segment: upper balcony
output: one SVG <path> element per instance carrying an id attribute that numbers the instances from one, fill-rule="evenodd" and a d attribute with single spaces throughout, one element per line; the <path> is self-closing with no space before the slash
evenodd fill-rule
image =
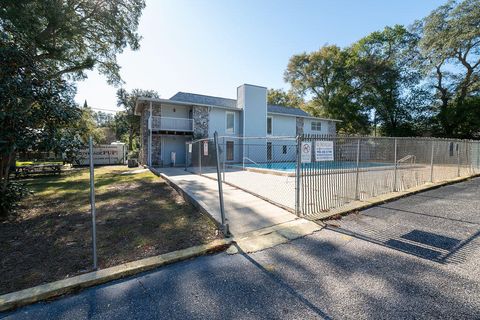
<path id="1" fill-rule="evenodd" d="M 183 118 L 162 117 L 160 116 L 152 116 L 152 118 L 149 122 L 149 128 L 155 131 L 167 131 L 188 132 L 193 132 L 193 119 Z"/>

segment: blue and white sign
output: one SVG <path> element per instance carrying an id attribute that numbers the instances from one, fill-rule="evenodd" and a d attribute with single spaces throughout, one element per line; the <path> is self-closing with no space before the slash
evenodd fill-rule
<path id="1" fill-rule="evenodd" d="M 315 161 L 332 161 L 334 160 L 333 141 L 315 141 Z"/>

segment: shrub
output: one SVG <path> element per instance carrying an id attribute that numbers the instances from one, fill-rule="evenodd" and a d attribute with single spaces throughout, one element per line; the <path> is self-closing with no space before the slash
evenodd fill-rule
<path id="1" fill-rule="evenodd" d="M 133 151 L 130 151 L 128 154 L 128 159 L 138 159 L 139 155 L 139 151 L 137 150 Z"/>
<path id="2" fill-rule="evenodd" d="M 19 201 L 30 193 L 24 184 L 17 181 L 8 181 L 3 192 L 0 192 L 0 216 L 5 217 L 9 214 L 13 213 L 18 205 Z"/>

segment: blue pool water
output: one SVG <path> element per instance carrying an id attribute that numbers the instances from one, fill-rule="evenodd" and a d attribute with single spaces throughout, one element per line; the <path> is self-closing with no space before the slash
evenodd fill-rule
<path id="1" fill-rule="evenodd" d="M 324 161 L 326 162 L 306 163 L 302 164 L 302 168 L 305 169 L 314 168 L 318 170 L 333 169 L 351 169 L 356 168 L 356 162 L 352 161 Z M 250 168 L 254 168 L 274 170 L 289 172 L 294 172 L 296 169 L 296 162 L 274 162 L 272 163 L 260 163 L 262 164 L 245 163 L 245 167 Z M 366 162 L 364 163 L 359 163 L 360 168 L 382 167 L 394 165 L 390 163 L 370 162 Z"/>

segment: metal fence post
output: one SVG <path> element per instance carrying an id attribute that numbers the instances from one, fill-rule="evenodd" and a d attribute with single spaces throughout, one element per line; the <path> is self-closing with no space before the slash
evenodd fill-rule
<path id="1" fill-rule="evenodd" d="M 460 143 L 457 142 L 457 177 L 460 177 Z"/>
<path id="2" fill-rule="evenodd" d="M 226 181 L 226 176 L 225 172 L 226 166 L 226 144 L 225 137 L 223 137 L 223 142 L 222 146 L 223 152 L 223 181 Z"/>
<path id="3" fill-rule="evenodd" d="M 148 166 L 152 166 L 152 140 L 153 138 L 152 133 L 153 123 L 153 119 L 152 114 L 153 116 L 152 106 L 152 102 L 150 102 L 150 115 L 148 119 L 149 136 L 148 137 Z"/>
<path id="4" fill-rule="evenodd" d="M 394 141 L 394 173 L 393 190 L 394 192 L 397 191 L 397 138 L 395 138 Z"/>
<path id="5" fill-rule="evenodd" d="M 301 179 L 301 144 L 302 140 L 300 136 L 297 136 L 296 141 L 296 164 L 295 185 L 295 212 L 297 216 L 300 216 L 300 199 L 301 191 L 300 193 Z"/>
<path id="6" fill-rule="evenodd" d="M 227 223 L 226 225 L 225 219 L 224 206 L 223 191 L 221 175 L 220 166 L 219 146 L 218 143 L 218 134 L 215 130 L 214 137 L 215 150 L 216 158 L 217 180 L 218 184 L 220 210 L 221 216 L 221 221 L 223 228 L 224 235 L 228 236 L 229 234 L 229 227 Z"/>
<path id="7" fill-rule="evenodd" d="M 185 145 L 185 152 L 186 150 L 185 157 L 185 171 L 187 171 L 188 165 L 188 160 L 189 154 L 188 149 L 189 151 L 188 146 L 188 142 L 186 142 Z"/>
<path id="8" fill-rule="evenodd" d="M 434 163 L 434 153 L 435 141 L 432 141 L 431 156 L 430 167 L 430 182 L 433 183 L 433 179 Z"/>
<path id="9" fill-rule="evenodd" d="M 477 170 L 480 169 L 480 142 L 477 142 L 477 161 L 476 166 Z"/>
<path id="10" fill-rule="evenodd" d="M 360 152 L 360 137 L 357 142 L 356 159 L 356 168 L 355 187 L 355 200 L 359 200 L 359 170 Z"/>
<path id="11" fill-rule="evenodd" d="M 96 217 L 95 202 L 94 171 L 93 148 L 93 139 L 90 135 L 89 142 L 89 152 L 90 174 L 90 200 L 91 204 L 92 226 L 92 235 L 93 257 L 93 269 L 96 270 L 97 268 L 97 259 L 96 236 Z"/>
<path id="12" fill-rule="evenodd" d="M 203 173 L 202 172 L 201 164 L 202 156 L 202 142 L 199 141 L 197 142 L 199 147 L 198 148 L 198 155 L 199 165 L 198 163 L 199 167 L 199 174 Z"/>
<path id="13" fill-rule="evenodd" d="M 474 174 L 473 161 L 473 142 L 469 140 L 468 145 L 467 158 L 469 158 L 469 160 L 467 160 L 470 165 L 470 175 Z"/>

